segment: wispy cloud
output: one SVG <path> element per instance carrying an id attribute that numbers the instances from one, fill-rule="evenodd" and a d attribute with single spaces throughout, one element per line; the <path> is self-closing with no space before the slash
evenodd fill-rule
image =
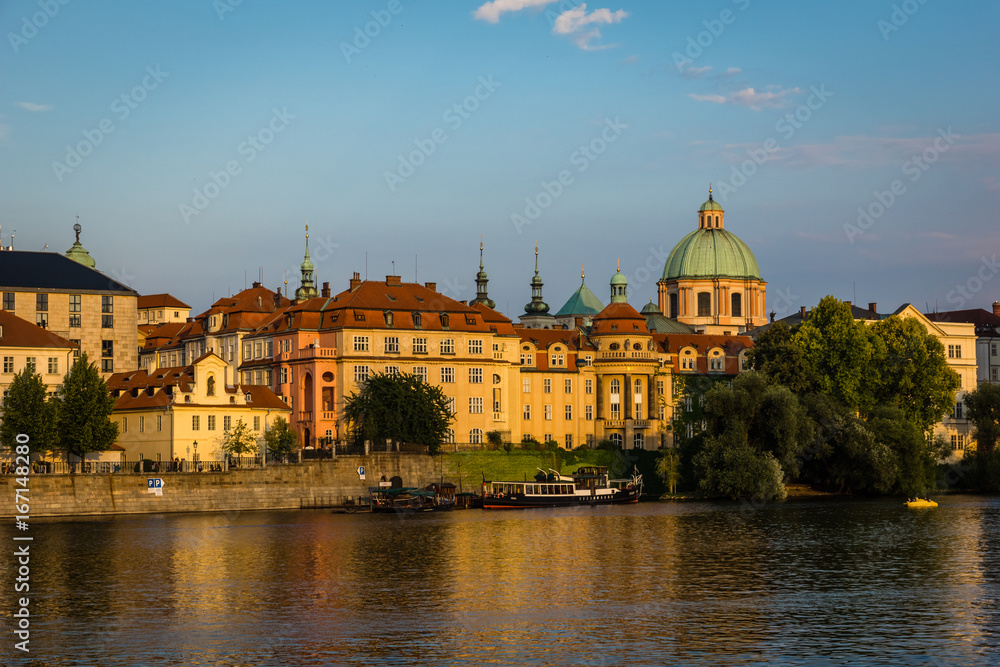
<path id="1" fill-rule="evenodd" d="M 570 35 L 579 48 L 586 50 L 600 50 L 611 48 L 617 45 L 596 45 L 592 42 L 602 37 L 598 26 L 619 23 L 629 14 L 621 9 L 613 12 L 606 8 L 597 9 L 587 14 L 587 3 L 583 3 L 578 7 L 565 11 L 556 19 L 553 31 L 556 34 Z"/>
<path id="2" fill-rule="evenodd" d="M 799 88 L 782 89 L 763 91 L 758 91 L 751 87 L 724 94 L 711 94 L 705 95 L 689 94 L 690 98 L 699 101 L 748 107 L 754 111 L 758 111 L 765 108 L 779 108 L 785 106 L 787 96 L 801 92 Z"/>
<path id="3" fill-rule="evenodd" d="M 21 101 L 16 103 L 20 108 L 30 111 L 35 112 L 42 112 L 50 110 L 54 107 L 50 105 L 38 104 L 30 102 Z"/>
<path id="4" fill-rule="evenodd" d="M 637 55 L 632 55 L 621 61 L 621 65 L 630 65 L 638 63 L 641 58 Z"/>
<path id="5" fill-rule="evenodd" d="M 694 67 L 689 64 L 684 67 L 680 70 L 680 76 L 689 79 L 699 79 L 709 77 L 713 69 L 711 66 Z M 714 79 L 723 79 L 733 77 L 742 73 L 742 69 L 737 67 L 730 67 L 725 70 L 710 77 Z"/>
<path id="6" fill-rule="evenodd" d="M 509 12 L 514 12 L 533 7 L 543 7 L 558 0 L 493 0 L 482 5 L 473 13 L 473 17 L 478 20 L 484 20 L 493 23 L 499 22 L 501 14 Z"/>

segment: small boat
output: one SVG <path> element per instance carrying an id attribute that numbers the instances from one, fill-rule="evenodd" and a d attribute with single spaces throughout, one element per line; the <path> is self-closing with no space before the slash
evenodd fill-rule
<path id="1" fill-rule="evenodd" d="M 412 513 L 434 511 L 445 511 L 453 509 L 455 505 L 455 500 L 444 498 L 431 491 L 416 488 L 402 487 L 391 488 L 385 487 L 369 487 L 371 512 L 381 513 L 386 512 Z"/>
<path id="2" fill-rule="evenodd" d="M 909 508 L 931 508 L 938 507 L 938 503 L 927 498 L 927 499 L 916 498 L 914 499 L 910 499 L 904 503 Z"/>
<path id="3" fill-rule="evenodd" d="M 583 466 L 571 475 L 564 475 L 551 469 L 547 472 L 540 470 L 533 481 L 512 482 L 508 481 L 484 481 L 483 509 L 500 509 L 633 503 L 638 502 L 642 492 L 642 476 L 634 470 L 631 478 L 610 480 L 607 467 Z"/>

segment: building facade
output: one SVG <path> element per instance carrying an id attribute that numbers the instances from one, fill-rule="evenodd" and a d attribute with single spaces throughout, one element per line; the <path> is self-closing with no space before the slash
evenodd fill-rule
<path id="1" fill-rule="evenodd" d="M 6 398 L 7 392 L 15 375 L 28 368 L 39 374 L 46 385 L 48 396 L 53 396 L 60 386 L 78 351 L 76 344 L 48 330 L 44 329 L 9 312 L 0 309 L 0 360 L 3 364 L 0 368 L 0 396 Z"/>

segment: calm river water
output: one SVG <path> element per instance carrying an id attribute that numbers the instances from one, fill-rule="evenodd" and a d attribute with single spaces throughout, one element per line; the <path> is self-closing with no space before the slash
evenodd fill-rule
<path id="1" fill-rule="evenodd" d="M 1000 658 L 1000 498 L 946 497 L 937 510 L 909 511 L 897 501 L 792 502 L 753 509 L 736 504 L 644 503 L 637 506 L 496 512 L 478 510 L 426 515 L 335 515 L 322 511 L 164 515 L 58 522 L 33 521 L 31 551 L 32 625 L 29 657 L 14 650 L 11 631 L 14 569 L 10 557 L 2 559 L 5 630 L 0 663 L 50 665 L 749 665 L 997 665 Z M 4 527 L 1 538 L 13 545 L 11 529 Z"/>

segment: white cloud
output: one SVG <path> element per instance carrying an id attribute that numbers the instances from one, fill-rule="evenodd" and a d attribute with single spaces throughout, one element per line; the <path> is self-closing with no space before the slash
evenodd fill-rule
<path id="1" fill-rule="evenodd" d="M 557 1 L 555 0 L 493 0 L 482 5 L 473 13 L 473 17 L 478 20 L 484 20 L 493 23 L 499 22 L 501 14 L 508 12 L 515 12 L 526 8 L 537 7 L 542 7 Z"/>
<path id="2" fill-rule="evenodd" d="M 601 35 L 598 25 L 620 23 L 629 14 L 621 9 L 613 12 L 606 8 L 597 9 L 587 14 L 587 4 L 582 2 L 579 7 L 568 10 L 559 15 L 554 24 L 553 33 L 557 34 L 570 35 L 579 48 L 586 50 L 600 50 L 613 47 L 615 45 L 595 45 L 591 43 L 595 40 L 600 39 Z"/>
<path id="3" fill-rule="evenodd" d="M 707 95 L 689 94 L 691 98 L 697 101 L 702 101 L 720 104 L 728 104 L 747 107 L 753 110 L 758 111 L 764 108 L 779 108 L 785 105 L 785 99 L 788 95 L 801 92 L 799 88 L 795 88 L 772 91 L 758 91 L 751 87 L 723 95 L 719 94 L 711 94 Z"/>
<path id="4" fill-rule="evenodd" d="M 51 110 L 53 107 L 50 105 L 38 104 L 30 102 L 17 102 L 16 104 L 23 109 L 34 112 L 41 112 Z"/>

